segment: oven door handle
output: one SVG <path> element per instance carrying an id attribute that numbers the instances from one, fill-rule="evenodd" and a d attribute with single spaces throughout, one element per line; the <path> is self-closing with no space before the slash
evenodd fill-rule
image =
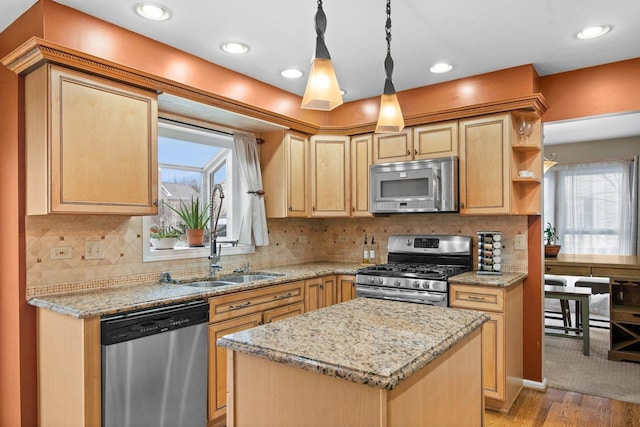
<path id="1" fill-rule="evenodd" d="M 356 290 L 360 296 L 380 297 L 396 297 L 394 298 L 417 300 L 435 302 L 443 302 L 446 298 L 446 294 L 437 293 L 433 293 L 425 291 L 414 291 L 404 292 L 400 290 L 366 286 L 367 287 L 357 286 Z"/>
<path id="2" fill-rule="evenodd" d="M 442 211 L 442 199 L 441 195 L 442 191 L 440 175 L 440 171 L 437 167 L 433 167 L 433 180 L 432 178 L 433 185 L 433 189 L 434 207 L 436 211 Z"/>

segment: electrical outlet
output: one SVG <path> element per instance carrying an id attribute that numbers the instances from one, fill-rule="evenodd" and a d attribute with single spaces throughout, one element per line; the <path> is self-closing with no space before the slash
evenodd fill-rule
<path id="1" fill-rule="evenodd" d="M 85 241 L 85 250 L 84 259 L 104 259 L 104 242 L 101 240 L 97 241 Z"/>
<path id="2" fill-rule="evenodd" d="M 53 259 L 68 259 L 72 258 L 72 247 L 53 247 L 52 249 L 51 247 L 50 258 Z"/>
<path id="3" fill-rule="evenodd" d="M 338 235 L 338 242 L 344 243 L 348 242 L 348 236 L 343 234 L 342 233 L 339 237 Z"/>
<path id="4" fill-rule="evenodd" d="M 526 239 L 526 235 L 522 234 L 517 234 L 514 239 L 514 244 L 515 250 L 525 250 L 526 248 L 527 243 Z"/>
<path id="5" fill-rule="evenodd" d="M 301 243 L 306 243 L 307 241 L 307 236 L 303 235 L 301 235 L 300 237 L 299 235 L 298 242 Z"/>

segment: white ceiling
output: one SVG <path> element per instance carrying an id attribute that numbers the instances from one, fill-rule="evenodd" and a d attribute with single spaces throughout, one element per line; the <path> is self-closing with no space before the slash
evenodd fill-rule
<path id="1" fill-rule="evenodd" d="M 640 0 L 540 0 L 536 1 L 506 0 L 479 1 L 470 0 L 429 1 L 425 0 L 392 0 L 392 53 L 395 64 L 393 79 L 396 89 L 400 91 L 526 64 L 533 64 L 540 76 L 640 57 Z M 317 5 L 314 0 L 241 0 L 227 1 L 181 0 L 153 0 L 171 9 L 172 18 L 161 22 L 144 20 L 134 12 L 138 0 L 57 0 L 61 3 L 285 90 L 300 95 L 304 92 L 309 64 L 313 56 L 315 43 L 314 17 Z M 383 63 L 386 52 L 385 30 L 385 0 L 325 0 L 323 4 L 328 22 L 325 38 L 341 87 L 346 91 L 345 102 L 376 96 L 382 92 L 385 77 Z M 2 0 L 0 7 L 0 31 L 34 4 L 35 0 Z M 600 39 L 580 41 L 574 35 L 584 26 L 611 24 L 612 31 Z M 234 57 L 218 48 L 226 40 L 240 40 L 252 47 L 248 54 Z M 439 61 L 451 62 L 455 68 L 449 73 L 437 75 L 427 71 L 431 65 Z M 296 81 L 280 77 L 280 71 L 291 66 L 303 70 L 306 74 Z M 553 142 L 554 137 L 549 133 L 545 142 Z"/>

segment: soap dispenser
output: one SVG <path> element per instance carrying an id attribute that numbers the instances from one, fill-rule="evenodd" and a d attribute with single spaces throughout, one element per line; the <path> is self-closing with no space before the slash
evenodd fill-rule
<path id="1" fill-rule="evenodd" d="M 368 264 L 369 262 L 369 247 L 366 234 L 365 234 L 363 247 L 362 252 L 363 254 L 362 259 L 362 263 L 364 264 Z"/>
<path id="2" fill-rule="evenodd" d="M 373 234 L 371 237 L 371 243 L 369 249 L 369 263 L 373 264 L 377 263 L 376 259 L 377 249 L 377 244 L 375 240 L 375 236 Z"/>

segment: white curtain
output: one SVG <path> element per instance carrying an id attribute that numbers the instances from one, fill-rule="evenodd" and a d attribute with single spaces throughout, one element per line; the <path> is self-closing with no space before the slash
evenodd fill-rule
<path id="1" fill-rule="evenodd" d="M 239 163 L 241 174 L 246 191 L 242 191 L 241 198 L 241 207 L 240 230 L 238 239 L 240 244 L 251 244 L 255 242 L 255 246 L 267 246 L 269 243 L 264 200 L 262 196 L 263 193 L 261 172 L 260 168 L 258 148 L 255 136 L 251 134 L 240 132 L 234 132 L 234 140 L 235 150 Z"/>
<path id="2" fill-rule="evenodd" d="M 624 160 L 622 161 L 608 161 L 578 164 L 558 165 L 548 172 L 549 180 L 545 175 L 545 190 L 552 193 L 545 195 L 554 199 L 553 214 L 545 208 L 545 221 L 553 222 L 559 235 L 563 253 L 572 254 L 605 254 L 634 255 L 638 247 L 637 230 L 637 199 L 633 195 L 633 173 L 635 162 Z"/>
<path id="3" fill-rule="evenodd" d="M 640 168 L 639 166 L 640 156 L 636 155 L 633 160 L 631 168 L 630 180 L 631 200 L 631 238 L 632 242 L 635 242 L 635 249 L 632 255 L 640 255 L 640 236 L 638 224 L 638 215 L 640 207 L 640 195 L 639 191 L 640 179 Z"/>

